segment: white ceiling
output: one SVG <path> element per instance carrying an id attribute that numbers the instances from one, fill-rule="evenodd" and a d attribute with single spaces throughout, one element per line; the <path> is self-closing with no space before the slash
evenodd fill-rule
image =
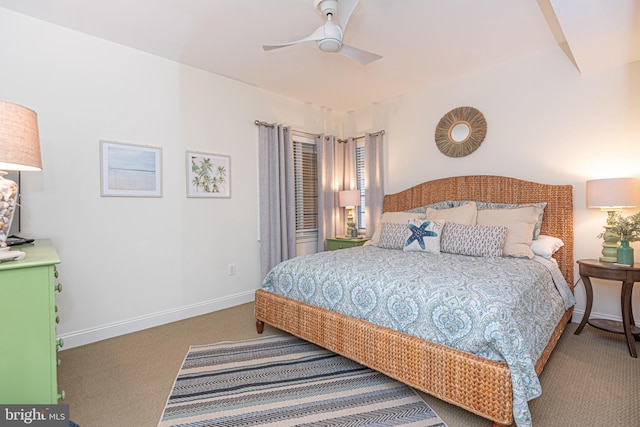
<path id="1" fill-rule="evenodd" d="M 268 52 L 263 51 L 262 44 L 275 44 L 304 38 L 323 23 L 323 18 L 315 11 L 312 0 L 0 0 L 1 7 L 237 80 L 315 105 L 346 111 L 364 106 L 470 73 L 542 49 L 561 46 L 582 73 L 640 60 L 640 0 L 361 0 L 345 32 L 344 43 L 383 55 L 382 59 L 363 66 L 340 55 L 320 52 L 313 41 Z"/>

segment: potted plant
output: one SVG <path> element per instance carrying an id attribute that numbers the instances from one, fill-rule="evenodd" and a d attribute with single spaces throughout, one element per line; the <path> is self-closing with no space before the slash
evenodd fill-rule
<path id="1" fill-rule="evenodd" d="M 620 238 L 621 245 L 618 249 L 617 262 L 621 264 L 630 265 L 634 265 L 634 256 L 633 249 L 629 245 L 630 242 L 640 241 L 640 212 L 624 218 L 619 211 L 611 219 L 606 228 L 610 231 L 617 234 Z M 602 237 L 603 233 L 598 237 Z"/>

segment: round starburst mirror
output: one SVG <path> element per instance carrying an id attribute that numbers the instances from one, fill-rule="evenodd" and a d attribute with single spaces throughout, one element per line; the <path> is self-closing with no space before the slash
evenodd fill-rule
<path id="1" fill-rule="evenodd" d="M 487 126 L 484 116 L 480 111 L 472 107 L 466 106 L 453 108 L 441 118 L 435 130 L 435 141 L 438 148 L 442 153 L 450 157 L 462 157 L 468 155 L 477 149 L 481 144 L 486 136 Z"/>

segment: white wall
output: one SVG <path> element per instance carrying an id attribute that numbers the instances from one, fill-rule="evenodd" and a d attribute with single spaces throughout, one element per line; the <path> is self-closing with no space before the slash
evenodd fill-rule
<path id="1" fill-rule="evenodd" d="M 347 135 L 385 128 L 385 191 L 393 193 L 430 179 L 458 175 L 488 174 L 508 176 L 545 183 L 573 185 L 575 213 L 575 259 L 600 257 L 601 241 L 595 237 L 601 232 L 606 219 L 605 213 L 585 207 L 585 181 L 589 179 L 615 177 L 640 177 L 640 62 L 582 76 L 559 49 L 555 48 L 504 63 L 436 87 L 428 88 L 351 113 L 344 126 Z M 449 158 L 440 152 L 434 142 L 434 131 L 441 117 L 454 107 L 469 105 L 482 111 L 487 121 L 488 131 L 484 142 L 474 153 L 462 158 Z M 592 314 L 620 320 L 620 285 L 593 280 L 595 297 Z M 576 291 L 577 303 L 575 319 L 581 319 L 584 308 L 584 289 L 580 283 Z M 633 300 L 634 311 L 640 312 L 640 292 L 636 289 Z M 634 243 L 636 262 L 640 259 L 640 246 Z"/>
<path id="2" fill-rule="evenodd" d="M 259 283 L 257 136 L 254 120 L 276 121 L 311 132 L 332 131 L 333 113 L 231 80 L 11 12 L 0 8 L 0 98 L 30 107 L 38 113 L 44 171 L 23 174 L 23 236 L 53 239 L 63 263 L 58 267 L 64 290 L 57 298 L 62 321 L 57 330 L 69 347 L 250 301 Z M 163 198 L 100 197 L 100 139 L 161 147 L 163 159 Z M 231 199 L 195 199 L 186 197 L 186 150 L 231 155 Z M 228 264 L 236 264 L 237 275 L 228 276 Z"/>
<path id="3" fill-rule="evenodd" d="M 59 268 L 64 289 L 58 298 L 62 322 L 57 328 L 69 347 L 252 300 L 259 283 L 257 133 L 253 120 L 278 121 L 309 132 L 330 132 L 340 136 L 385 129 L 385 183 L 387 192 L 395 192 L 428 179 L 461 174 L 499 174 L 543 182 L 575 185 L 575 259 L 597 257 L 600 251 L 598 235 L 606 215 L 585 208 L 584 191 L 586 179 L 619 176 L 640 176 L 637 161 L 640 151 L 640 63 L 581 76 L 558 49 L 540 52 L 433 88 L 425 89 L 354 112 L 347 116 L 270 93 L 257 88 L 20 15 L 0 8 L 0 97 L 38 111 L 44 171 L 23 174 L 23 235 L 53 239 L 63 261 Z M 162 147 L 164 185 L 162 198 L 100 198 L 99 139 Z M 436 124 L 447 111 L 463 104 L 481 109 L 488 122 L 487 138 L 477 151 L 464 158 L 451 159 L 439 153 L 432 137 Z M 185 150 L 231 155 L 231 199 L 186 199 Z M 619 287 L 596 282 L 594 312 L 619 319 Z M 582 286 L 577 287 L 578 313 L 585 306 Z M 640 313 L 640 292 L 634 294 L 634 309 Z M 236 263 L 237 275 L 228 276 L 227 267 Z"/>

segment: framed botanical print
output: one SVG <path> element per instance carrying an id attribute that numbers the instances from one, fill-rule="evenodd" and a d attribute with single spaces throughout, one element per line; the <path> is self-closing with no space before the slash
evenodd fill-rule
<path id="1" fill-rule="evenodd" d="M 214 198 L 229 198 L 231 195 L 230 191 L 231 185 L 230 160 L 230 156 L 187 151 L 186 156 L 187 178 L 187 197 Z"/>

